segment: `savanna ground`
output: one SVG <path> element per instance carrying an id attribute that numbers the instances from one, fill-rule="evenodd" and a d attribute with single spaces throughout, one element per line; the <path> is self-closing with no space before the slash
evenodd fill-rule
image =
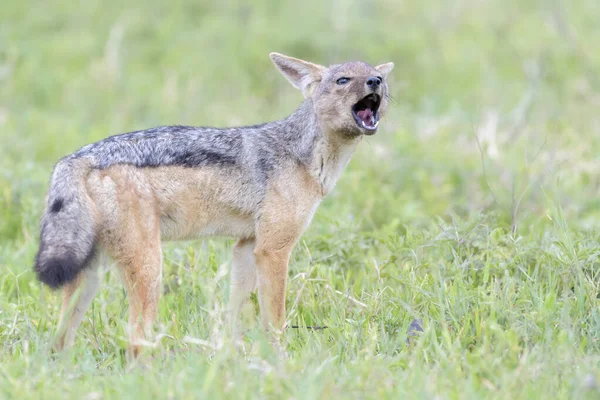
<path id="1" fill-rule="evenodd" d="M 0 7 L 0 397 L 5 398 L 424 398 L 600 398 L 600 245 L 600 4 L 597 0 L 563 1 L 345 1 L 256 2 L 164 1 L 2 1 Z M 289 357 L 280 361 L 256 327 L 247 332 L 245 355 L 228 345 L 223 313 L 227 303 L 231 240 L 207 240 L 165 246 L 164 285 L 156 343 L 146 367 L 131 368 L 125 363 L 127 300 L 115 271 L 108 274 L 79 331 L 73 351 L 53 356 L 49 351 L 59 311 L 59 296 L 36 282 L 32 268 L 45 192 L 53 163 L 83 145 L 117 133 L 166 124 L 227 126 L 259 123 L 288 115 L 302 98 L 271 65 L 268 52 L 277 51 L 326 64 L 351 59 L 397 63 L 389 82 L 394 101 L 378 135 L 366 138 L 333 193 L 323 203 L 295 251 L 289 272 L 288 321 L 297 326 L 328 325 L 326 330 L 288 329 L 283 342 Z M 422 318 L 425 332 L 407 346 L 407 329 L 414 318 Z"/>

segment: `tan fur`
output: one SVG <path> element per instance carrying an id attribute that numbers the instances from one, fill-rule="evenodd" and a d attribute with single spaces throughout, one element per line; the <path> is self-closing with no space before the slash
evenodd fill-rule
<path id="1" fill-rule="evenodd" d="M 284 329 L 286 280 L 290 255 L 295 244 L 310 222 L 322 198 L 330 192 L 363 135 L 346 136 L 338 134 L 351 124 L 356 131 L 355 121 L 349 112 L 350 106 L 365 96 L 365 80 L 374 73 L 388 74 L 393 63 L 374 67 L 357 62 L 340 71 L 272 53 L 273 60 L 288 79 L 308 97 L 314 97 L 314 108 L 326 133 L 316 139 L 311 162 L 304 163 L 291 158 L 279 167 L 267 181 L 265 192 L 258 198 L 247 172 L 237 166 L 204 166 L 200 168 L 189 168 L 182 166 L 164 166 L 144 168 L 121 164 L 93 170 L 85 177 L 85 188 L 92 205 L 92 217 L 97 230 L 97 243 L 102 252 L 81 275 L 64 287 L 59 335 L 55 346 L 59 349 L 71 345 L 77 328 L 98 287 L 105 254 L 114 260 L 127 290 L 130 306 L 128 331 L 131 345 L 131 355 L 137 356 L 146 340 L 151 339 L 153 325 L 157 315 L 161 287 L 162 265 L 161 241 L 189 239 L 205 236 L 231 236 L 239 239 L 233 248 L 230 303 L 229 308 L 236 337 L 241 335 L 239 315 L 251 292 L 257 289 L 263 327 L 275 337 Z M 319 85 L 320 80 L 336 81 L 334 74 L 354 77 L 348 87 Z M 381 112 L 385 112 L 386 101 L 382 101 Z"/>

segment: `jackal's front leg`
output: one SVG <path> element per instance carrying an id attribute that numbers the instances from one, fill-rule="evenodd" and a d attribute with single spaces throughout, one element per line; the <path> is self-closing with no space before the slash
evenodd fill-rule
<path id="1" fill-rule="evenodd" d="M 257 274 L 258 295 L 261 315 L 264 328 L 273 334 L 276 344 L 280 332 L 284 329 L 286 315 L 285 306 L 286 283 L 290 254 L 298 239 L 310 221 L 319 201 L 320 187 L 304 168 L 291 168 L 279 172 L 278 176 L 274 177 L 262 203 L 262 208 L 256 227 L 256 246 L 254 250 Z"/>
<path id="2" fill-rule="evenodd" d="M 257 247 L 254 252 L 257 266 L 258 297 L 263 327 L 272 335 L 272 339 L 277 343 L 279 335 L 284 330 L 285 316 L 285 303 L 286 285 L 289 256 L 293 246 L 287 246 L 282 249 L 273 249 L 268 247 Z"/>
<path id="3" fill-rule="evenodd" d="M 257 281 L 257 277 L 255 261 L 253 252 L 255 245 L 254 239 L 240 239 L 234 246 L 232 251 L 233 255 L 231 276 L 229 306 L 229 316 L 233 331 L 235 341 L 240 340 L 243 332 L 242 319 L 242 312 L 249 299 L 251 292 L 256 289 Z"/>

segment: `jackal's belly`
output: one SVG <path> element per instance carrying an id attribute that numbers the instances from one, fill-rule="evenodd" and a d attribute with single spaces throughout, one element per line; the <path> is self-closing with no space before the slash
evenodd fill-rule
<path id="1" fill-rule="evenodd" d="M 205 236 L 215 236 L 250 237 L 254 236 L 254 211 L 258 200 L 247 182 L 244 182 L 238 171 L 223 169 L 197 169 L 169 167 L 147 172 L 158 204 L 161 236 L 165 240 L 185 240 Z"/>
<path id="2" fill-rule="evenodd" d="M 161 238 L 164 240 L 188 240 L 206 236 L 224 236 L 240 238 L 248 238 L 254 236 L 255 227 L 253 218 L 249 215 L 245 215 L 229 211 L 223 211 L 215 213 L 201 212 L 194 217 L 184 217 L 180 218 L 172 214 L 160 216 L 160 224 Z"/>

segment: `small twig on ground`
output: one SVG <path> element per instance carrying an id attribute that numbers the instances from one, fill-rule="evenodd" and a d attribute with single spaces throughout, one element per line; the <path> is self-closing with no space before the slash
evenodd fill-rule
<path id="1" fill-rule="evenodd" d="M 305 328 L 311 330 L 319 330 L 328 329 L 328 326 L 305 326 L 293 325 L 289 328 L 298 329 Z"/>

